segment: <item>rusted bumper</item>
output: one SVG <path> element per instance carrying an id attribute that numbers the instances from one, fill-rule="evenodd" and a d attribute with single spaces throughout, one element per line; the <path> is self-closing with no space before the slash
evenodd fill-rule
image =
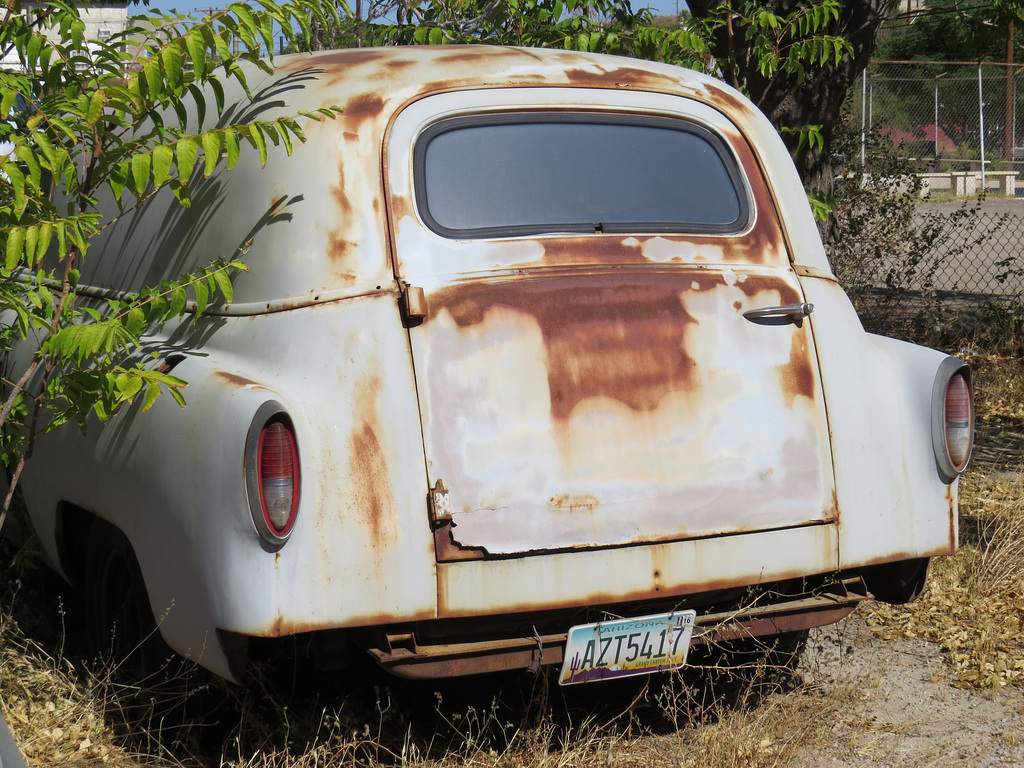
<path id="1" fill-rule="evenodd" d="M 400 677 L 420 679 L 457 676 L 488 672 L 538 668 L 542 665 L 561 664 L 568 630 L 564 631 L 526 634 L 520 636 L 461 642 L 422 642 L 414 631 L 384 635 L 383 641 L 366 649 L 384 669 Z M 835 623 L 850 614 L 859 603 L 872 598 L 861 577 L 851 577 L 833 583 L 813 593 L 762 602 L 757 600 L 746 607 L 698 614 L 692 645 L 712 645 L 747 638 L 770 636 Z"/>

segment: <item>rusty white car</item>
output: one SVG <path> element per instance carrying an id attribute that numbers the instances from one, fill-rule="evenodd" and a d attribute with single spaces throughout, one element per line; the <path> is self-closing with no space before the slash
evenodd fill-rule
<path id="1" fill-rule="evenodd" d="M 165 397 L 147 414 L 131 408 L 87 432 L 61 429 L 41 440 L 23 478 L 27 507 L 50 562 L 84 591 L 94 638 L 112 624 L 137 640 L 155 623 L 168 646 L 227 678 L 245 680 L 247 665 L 287 646 L 328 668 L 365 654 L 398 676 L 435 677 L 556 664 L 563 685 L 677 668 L 697 645 L 796 633 L 843 618 L 863 599 L 905 602 L 921 592 L 929 560 L 957 548 L 957 483 L 972 450 L 973 412 L 970 368 L 944 353 L 865 333 L 828 263 L 800 180 L 775 129 L 746 99 L 717 80 L 672 66 L 583 53 L 475 46 L 362 49 L 278 58 L 274 74 L 250 78 L 256 101 L 236 108 L 263 117 L 339 105 L 338 119 L 305 125 L 309 142 L 261 170 L 256 156 L 196 184 L 190 210 L 163 194 L 109 228 L 83 265 L 81 292 L 86 297 L 140 288 L 243 250 L 250 270 L 236 277 L 233 302 L 164 329 L 147 340 L 165 368 L 188 382 L 184 410 Z M 74 467 L 55 478 L 47 466 Z"/>

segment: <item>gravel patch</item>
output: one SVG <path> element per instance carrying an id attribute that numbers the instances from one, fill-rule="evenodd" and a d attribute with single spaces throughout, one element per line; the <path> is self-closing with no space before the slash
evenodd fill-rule
<path id="1" fill-rule="evenodd" d="M 858 613 L 845 621 L 813 632 L 801 668 L 805 682 L 828 690 L 850 690 L 849 703 L 839 710 L 826 746 L 801 755 L 795 765 L 819 768 L 851 768 L 855 766 L 974 766 L 978 768 L 1024 764 L 1024 699 L 1018 689 L 984 692 L 953 687 L 937 645 L 916 639 L 884 640 L 875 636 Z"/>

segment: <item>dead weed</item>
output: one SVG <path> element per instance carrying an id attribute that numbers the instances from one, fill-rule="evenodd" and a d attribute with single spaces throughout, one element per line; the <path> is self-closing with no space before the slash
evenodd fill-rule
<path id="1" fill-rule="evenodd" d="M 93 766 L 102 764 L 118 768 L 137 768 L 141 766 L 171 766 L 177 763 L 134 753 L 118 742 L 112 729 L 105 721 L 104 696 L 98 695 L 98 681 L 74 667 L 71 661 L 60 654 L 54 656 L 40 644 L 23 633 L 6 605 L 0 612 L 0 709 L 21 747 L 30 765 Z"/>

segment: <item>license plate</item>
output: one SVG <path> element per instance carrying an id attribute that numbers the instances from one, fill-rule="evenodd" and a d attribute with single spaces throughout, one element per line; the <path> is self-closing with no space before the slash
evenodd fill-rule
<path id="1" fill-rule="evenodd" d="M 696 611 L 689 610 L 637 618 L 616 620 L 572 627 L 569 631 L 559 683 L 565 685 L 618 678 L 680 668 L 685 664 L 695 621 Z"/>

